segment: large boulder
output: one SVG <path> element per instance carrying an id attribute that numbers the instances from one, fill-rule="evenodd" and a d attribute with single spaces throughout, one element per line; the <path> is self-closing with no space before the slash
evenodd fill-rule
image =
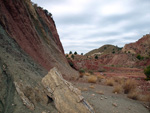
<path id="1" fill-rule="evenodd" d="M 48 95 L 52 102 L 53 101 L 58 111 L 62 113 L 94 113 L 93 109 L 84 99 L 81 95 L 81 91 L 74 87 L 73 86 L 70 82 L 69 82 L 63 79 L 61 73 L 56 69 L 58 68 L 52 68 L 47 75 L 42 79 L 42 83 L 45 89 L 46 94 Z"/>

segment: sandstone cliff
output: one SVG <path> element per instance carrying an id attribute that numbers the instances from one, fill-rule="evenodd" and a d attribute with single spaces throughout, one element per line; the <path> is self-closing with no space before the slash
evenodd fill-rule
<path id="1" fill-rule="evenodd" d="M 41 82 L 42 78 L 46 75 L 51 68 L 57 67 L 64 77 L 70 78 L 78 76 L 78 73 L 70 67 L 64 55 L 64 51 L 57 32 L 56 28 L 55 23 L 50 13 L 35 5 L 30 2 L 30 0 L 0 0 L 0 113 L 30 113 L 28 112 L 37 113 L 42 113 L 43 111 L 56 113 L 57 111 L 53 103 L 46 93 L 44 92 L 44 88 Z"/>

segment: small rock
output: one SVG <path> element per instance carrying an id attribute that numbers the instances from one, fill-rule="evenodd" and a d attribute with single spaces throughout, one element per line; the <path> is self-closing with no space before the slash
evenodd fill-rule
<path id="1" fill-rule="evenodd" d="M 92 96 L 95 96 L 95 94 L 92 94 Z"/>
<path id="2" fill-rule="evenodd" d="M 113 106 L 117 107 L 117 104 L 116 103 L 112 103 Z"/>
<path id="3" fill-rule="evenodd" d="M 104 98 L 107 99 L 107 97 Z"/>
<path id="4" fill-rule="evenodd" d="M 42 113 L 46 113 L 44 110 Z"/>
<path id="5" fill-rule="evenodd" d="M 103 98 L 100 99 L 103 100 Z"/>

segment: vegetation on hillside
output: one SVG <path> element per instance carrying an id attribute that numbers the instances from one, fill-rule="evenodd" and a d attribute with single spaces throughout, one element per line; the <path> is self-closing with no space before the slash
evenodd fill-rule
<path id="1" fill-rule="evenodd" d="M 122 48 L 116 47 L 118 46 L 110 45 L 105 45 L 97 49 L 95 49 L 85 54 L 87 56 L 95 55 L 96 53 L 96 55 L 99 54 L 99 55 L 112 53 L 115 54 L 113 53 L 117 53 L 121 52 Z"/>
<path id="2" fill-rule="evenodd" d="M 148 66 L 144 69 L 144 73 L 146 76 L 148 81 L 149 79 L 150 81 L 150 65 Z"/>

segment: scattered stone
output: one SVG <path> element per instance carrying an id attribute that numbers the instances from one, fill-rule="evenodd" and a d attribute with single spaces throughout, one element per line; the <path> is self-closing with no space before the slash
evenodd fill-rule
<path id="1" fill-rule="evenodd" d="M 116 103 L 112 103 L 113 106 L 117 107 L 117 104 Z"/>
<path id="2" fill-rule="evenodd" d="M 92 96 L 95 96 L 95 94 L 92 94 Z"/>
<path id="3" fill-rule="evenodd" d="M 100 99 L 103 100 L 103 98 Z"/>
<path id="4" fill-rule="evenodd" d="M 42 113 L 46 113 L 44 110 Z"/>
<path id="5" fill-rule="evenodd" d="M 99 95 L 104 95 L 103 91 L 96 91 L 96 93 L 101 94 Z"/>
<path id="6" fill-rule="evenodd" d="M 107 97 L 104 98 L 107 99 Z"/>
<path id="7" fill-rule="evenodd" d="M 96 86 L 93 85 L 89 86 L 89 88 L 94 89 L 95 87 Z"/>

